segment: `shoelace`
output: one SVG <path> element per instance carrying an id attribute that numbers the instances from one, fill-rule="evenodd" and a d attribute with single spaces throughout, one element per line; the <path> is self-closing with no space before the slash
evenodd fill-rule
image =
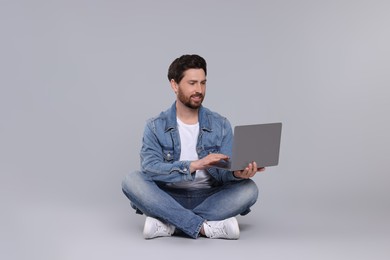
<path id="1" fill-rule="evenodd" d="M 228 235 L 224 227 L 224 223 L 220 222 L 222 223 L 218 223 L 216 226 L 212 227 L 210 226 L 212 225 L 206 224 L 209 226 L 212 234 L 211 237 L 223 236 L 227 236 Z"/>
<path id="2" fill-rule="evenodd" d="M 155 223 L 156 228 L 156 232 L 155 230 L 154 234 L 169 233 L 167 234 L 171 233 L 169 231 L 169 227 L 164 225 L 160 225 L 159 223 Z"/>

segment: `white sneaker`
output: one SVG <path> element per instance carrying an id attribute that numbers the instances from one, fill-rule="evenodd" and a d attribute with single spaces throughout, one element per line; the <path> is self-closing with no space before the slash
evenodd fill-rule
<path id="1" fill-rule="evenodd" d="M 203 224 L 204 229 L 206 237 L 211 238 L 238 239 L 240 234 L 239 227 L 236 217 L 232 217 L 221 221 L 208 221 Z"/>
<path id="2" fill-rule="evenodd" d="M 151 217 L 147 217 L 145 221 L 143 233 L 145 239 L 149 239 L 157 237 L 161 237 L 172 236 L 175 230 L 175 227 L 169 224 L 167 224 L 157 219 Z"/>

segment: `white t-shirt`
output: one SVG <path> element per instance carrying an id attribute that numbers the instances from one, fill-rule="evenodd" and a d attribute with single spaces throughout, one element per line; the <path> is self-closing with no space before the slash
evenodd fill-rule
<path id="1" fill-rule="evenodd" d="M 199 132 L 199 123 L 191 125 L 183 123 L 179 118 L 177 118 L 178 128 L 180 138 L 181 148 L 180 161 L 194 161 L 199 159 L 196 150 L 196 146 L 198 138 Z M 170 187 L 186 189 L 194 189 L 211 188 L 212 178 L 205 170 L 197 170 L 195 174 L 195 179 L 192 181 L 185 181 L 171 184 Z"/>

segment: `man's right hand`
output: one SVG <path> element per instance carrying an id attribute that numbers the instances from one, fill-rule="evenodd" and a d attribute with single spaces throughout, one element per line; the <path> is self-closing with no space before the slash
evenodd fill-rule
<path id="1" fill-rule="evenodd" d="M 199 160 L 193 161 L 191 162 L 190 167 L 191 172 L 193 172 L 197 170 L 202 170 L 207 168 L 213 164 L 216 163 L 221 160 L 228 160 L 229 158 L 227 155 L 215 153 L 212 153 Z"/>

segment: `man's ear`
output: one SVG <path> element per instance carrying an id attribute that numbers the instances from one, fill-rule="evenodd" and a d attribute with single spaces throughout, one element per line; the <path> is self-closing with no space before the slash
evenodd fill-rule
<path id="1" fill-rule="evenodd" d="M 172 79 L 170 81 L 171 87 L 175 93 L 176 95 L 178 92 L 178 84 L 174 81 L 176 80 Z"/>

